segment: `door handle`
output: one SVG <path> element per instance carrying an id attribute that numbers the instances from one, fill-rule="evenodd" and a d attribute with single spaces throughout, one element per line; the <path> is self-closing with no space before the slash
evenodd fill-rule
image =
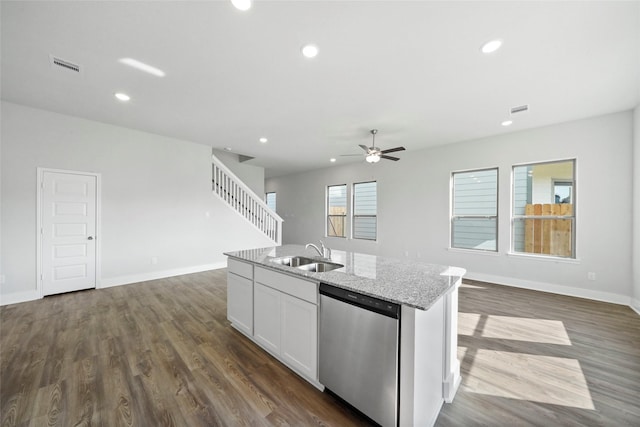
<path id="1" fill-rule="evenodd" d="M 89 236 L 88 239 L 89 240 L 93 240 L 93 236 Z"/>

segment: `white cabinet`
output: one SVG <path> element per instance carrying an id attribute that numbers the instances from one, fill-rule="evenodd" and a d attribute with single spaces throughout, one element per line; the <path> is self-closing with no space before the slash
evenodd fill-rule
<path id="1" fill-rule="evenodd" d="M 301 374 L 313 380 L 317 380 L 317 306 L 311 303 L 256 282 L 254 286 L 254 339 L 273 354 L 280 357 L 287 365 Z"/>
<path id="2" fill-rule="evenodd" d="M 253 306 L 253 265 L 230 259 L 228 261 L 227 286 L 227 318 L 238 329 L 249 335 L 253 335 L 253 315 L 254 311 Z"/>
<path id="3" fill-rule="evenodd" d="M 254 304 L 254 318 L 255 322 L 254 335 L 254 339 L 265 348 L 275 354 L 280 354 L 281 344 L 281 323 L 280 319 L 281 307 L 281 292 L 259 283 L 255 283 Z"/>
<path id="4" fill-rule="evenodd" d="M 287 294 L 291 295 L 314 304 L 318 305 L 318 283 L 291 276 L 257 266 L 255 268 L 255 282 L 263 284 Z"/>
<path id="5" fill-rule="evenodd" d="M 255 270 L 254 299 L 254 339 L 266 349 L 270 351 L 292 369 L 311 380 L 317 381 L 318 376 L 317 349 L 317 315 L 317 283 L 279 273 L 256 266 Z"/>
<path id="6" fill-rule="evenodd" d="M 248 263 L 228 258 L 227 291 L 227 317 L 234 327 L 243 332 L 285 364 L 318 387 L 318 372 L 318 283 L 295 277 Z"/>
<path id="7" fill-rule="evenodd" d="M 317 333 L 318 327 L 317 318 L 318 314 L 316 305 L 310 303 L 286 294 L 282 294 L 281 311 L 281 355 L 285 362 L 293 368 L 311 379 L 317 379 L 318 375 L 318 370 L 317 355 L 318 351 L 317 344 Z"/>

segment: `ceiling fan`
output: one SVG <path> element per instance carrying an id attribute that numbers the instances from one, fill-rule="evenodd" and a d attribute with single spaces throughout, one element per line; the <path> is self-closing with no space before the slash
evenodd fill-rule
<path id="1" fill-rule="evenodd" d="M 397 147 L 385 150 L 381 150 L 375 146 L 375 137 L 378 132 L 377 128 L 369 131 L 371 132 L 373 139 L 371 148 L 361 144 L 359 145 L 365 152 L 365 160 L 370 163 L 376 163 L 383 159 L 395 161 L 401 160 L 397 157 L 389 156 L 385 154 L 399 151 L 403 151 L 406 149 L 403 147 Z M 354 156 L 352 155 L 344 155 L 347 156 Z"/>

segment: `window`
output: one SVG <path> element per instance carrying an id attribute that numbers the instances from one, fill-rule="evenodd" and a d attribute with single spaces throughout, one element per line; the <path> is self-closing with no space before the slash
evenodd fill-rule
<path id="1" fill-rule="evenodd" d="M 575 160 L 560 161 L 513 166 L 513 185 L 512 250 L 517 253 L 536 254 L 575 259 Z"/>
<path id="2" fill-rule="evenodd" d="M 373 182 L 357 183 L 353 185 L 353 230 L 352 235 L 354 239 L 376 240 L 377 234 L 377 182 Z"/>
<path id="3" fill-rule="evenodd" d="M 267 205 L 272 211 L 276 212 L 276 193 L 274 192 L 268 192 L 270 193 L 266 193 L 265 200 L 265 201 Z"/>
<path id="4" fill-rule="evenodd" d="M 347 196 L 346 194 L 347 188 L 346 184 L 342 185 L 329 186 L 327 193 L 328 200 L 327 205 L 327 236 L 334 237 L 346 237 L 345 224 L 347 205 Z"/>
<path id="5" fill-rule="evenodd" d="M 497 251 L 497 217 L 498 195 L 498 168 L 491 169 L 457 172 L 452 173 L 452 206 L 451 229 L 451 248 L 457 248 L 491 251 Z"/>

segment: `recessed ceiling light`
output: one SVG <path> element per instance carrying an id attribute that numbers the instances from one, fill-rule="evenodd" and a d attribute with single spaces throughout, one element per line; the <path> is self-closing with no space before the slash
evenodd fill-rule
<path id="1" fill-rule="evenodd" d="M 336 162 L 336 158 L 332 158 L 331 157 L 330 162 Z"/>
<path id="2" fill-rule="evenodd" d="M 307 58 L 313 58 L 317 56 L 319 52 L 319 50 L 317 46 L 313 44 L 308 44 L 303 46 L 301 50 L 303 55 Z"/>
<path id="3" fill-rule="evenodd" d="M 252 4 L 252 0 L 231 0 L 231 2 L 238 10 L 245 11 L 251 8 Z"/>
<path id="4" fill-rule="evenodd" d="M 131 99 L 130 96 L 124 93 L 115 93 L 114 96 L 119 100 L 125 102 L 130 100 Z"/>
<path id="5" fill-rule="evenodd" d="M 261 137 L 260 139 L 259 137 L 259 142 L 264 144 L 265 143 L 269 142 L 267 141 L 269 140 L 265 137 Z"/>
<path id="6" fill-rule="evenodd" d="M 481 51 L 486 54 L 488 54 L 497 51 L 502 45 L 503 41 L 499 39 L 495 39 L 490 41 L 486 43 L 481 47 Z"/>
<path id="7" fill-rule="evenodd" d="M 157 68 L 132 58 L 122 58 L 118 60 L 121 63 L 144 72 L 154 75 L 158 77 L 165 77 L 165 72 Z"/>
<path id="8" fill-rule="evenodd" d="M 501 123 L 501 125 L 505 127 L 509 126 L 514 122 L 511 120 L 506 120 Z"/>

